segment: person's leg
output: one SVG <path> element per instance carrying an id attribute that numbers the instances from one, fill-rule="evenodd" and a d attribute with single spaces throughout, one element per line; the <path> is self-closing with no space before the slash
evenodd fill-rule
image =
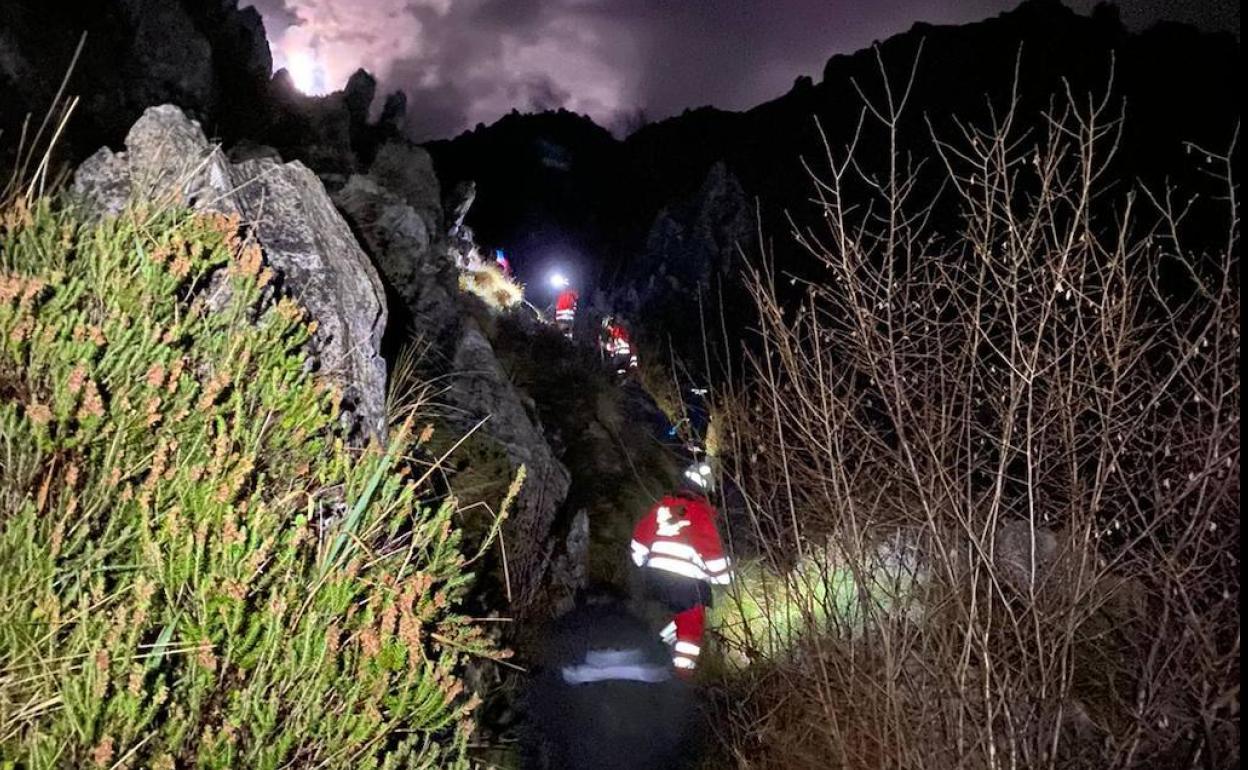
<path id="1" fill-rule="evenodd" d="M 676 615 L 674 620 L 675 640 L 673 648 L 673 662 L 678 672 L 687 675 L 695 669 L 700 653 L 705 621 L 705 607 L 699 604 Z"/>

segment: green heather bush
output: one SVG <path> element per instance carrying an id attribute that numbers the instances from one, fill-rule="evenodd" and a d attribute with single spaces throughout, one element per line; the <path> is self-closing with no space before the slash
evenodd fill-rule
<path id="1" fill-rule="evenodd" d="M 88 222 L 70 210 L 45 203 L 7 206 L 0 225 L 0 767 L 332 768 L 461 766 L 474 706 L 456 673 L 467 655 L 496 655 L 456 607 L 469 581 L 450 502 L 428 503 L 429 487 L 405 458 L 429 437 L 412 438 L 411 415 L 384 446 L 353 450 L 339 437 L 336 389 L 307 371 L 304 346 L 313 327 L 293 301 L 261 302 L 270 274 L 233 219 L 171 211 L 132 211 L 115 220 Z"/>

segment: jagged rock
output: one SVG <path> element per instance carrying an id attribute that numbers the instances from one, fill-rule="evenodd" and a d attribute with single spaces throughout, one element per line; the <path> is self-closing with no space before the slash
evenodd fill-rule
<path id="1" fill-rule="evenodd" d="M 402 135 L 406 126 L 407 118 L 407 97 L 403 91 L 394 91 L 385 98 L 377 126 L 383 130 L 389 131 L 396 135 Z"/>
<path id="2" fill-rule="evenodd" d="M 357 69 L 350 77 L 343 92 L 343 101 L 352 124 L 363 126 L 367 121 L 368 113 L 376 93 L 377 81 L 371 74 L 362 69 Z"/>
<path id="3" fill-rule="evenodd" d="M 59 142 L 59 151 L 76 163 L 102 144 L 117 145 L 145 107 L 174 102 L 190 115 L 231 137 L 259 126 L 265 110 L 258 98 L 269 76 L 271 62 L 259 14 L 254 8 L 238 10 L 236 0 L 203 0 L 176 2 L 157 0 L 124 0 L 108 3 L 85 3 L 80 0 L 6 0 L 0 13 L 0 92 L 4 106 L 0 111 L 0 129 L 6 137 L 16 137 L 27 114 L 34 115 L 35 125 L 50 106 L 84 32 L 83 45 L 70 81 L 69 92 L 81 98 Z M 0 146 L 0 176 L 5 165 L 12 148 Z"/>
<path id="4" fill-rule="evenodd" d="M 476 192 L 476 185 L 473 180 L 461 181 L 456 185 L 447 203 L 448 232 L 453 236 L 459 233 L 464 224 L 467 214 L 475 200 Z"/>
<path id="5" fill-rule="evenodd" d="M 309 97 L 298 91 L 286 70 L 280 70 L 273 78 L 271 89 L 277 109 L 275 119 L 265 139 L 272 144 L 286 157 L 299 160 L 315 170 L 328 186 L 343 181 L 358 169 L 352 138 L 352 123 L 345 92 L 338 92 L 318 97 Z"/>
<path id="6" fill-rule="evenodd" d="M 555 457 L 544 439 L 541 428 L 525 408 L 520 394 L 499 362 L 491 345 L 476 322 L 471 318 L 465 321 L 452 363 L 453 375 L 446 398 L 455 410 L 457 427 L 468 430 L 484 419 L 483 431 L 500 445 L 513 465 L 527 467 L 527 478 L 503 528 L 515 605 L 520 608 L 532 602 L 541 588 L 546 562 L 547 541 L 558 509 L 566 497 L 570 482 L 570 473 Z"/>
<path id="7" fill-rule="evenodd" d="M 206 2 L 199 11 L 215 54 L 219 72 L 227 75 L 226 86 L 241 86 L 245 80 L 249 85 L 259 86 L 265 84 L 272 73 L 272 58 L 268 44 L 262 16 L 254 6 L 239 8 L 238 0 L 222 0 L 216 7 Z M 234 74 L 237 79 L 227 77 Z"/>
<path id="8" fill-rule="evenodd" d="M 312 342 L 321 369 L 341 384 L 348 413 L 354 415 L 352 429 L 366 436 L 384 434 L 385 363 L 378 352 L 386 320 L 384 290 L 378 275 L 314 174 L 299 162 L 284 164 L 269 158 L 231 165 L 219 149 L 208 143 L 197 123 L 188 119 L 179 108 L 168 105 L 148 109 L 128 134 L 124 154 L 102 149 L 82 165 L 74 177 L 73 191 L 102 214 L 118 213 L 130 200 L 177 199 L 197 209 L 240 214 L 261 246 L 267 263 L 280 275 L 282 284 L 319 323 Z"/>
<path id="9" fill-rule="evenodd" d="M 470 180 L 458 183 L 446 200 L 448 246 L 451 259 L 462 270 L 478 270 L 483 267 L 484 261 L 475 241 L 474 231 L 465 223 L 467 214 L 475 200 L 476 190 L 475 182 Z"/>
<path id="10" fill-rule="evenodd" d="M 114 153 L 105 146 L 83 162 L 74 175 L 73 192 L 90 201 L 93 207 L 106 214 L 116 215 L 133 199 L 178 201 L 194 208 L 237 214 L 238 208 L 228 192 L 231 186 L 229 162 L 218 148 L 208 144 L 198 123 L 191 120 L 177 107 L 167 105 L 147 109 L 126 136 L 126 152 Z"/>
<path id="11" fill-rule="evenodd" d="M 282 158 L 279 152 L 271 146 L 257 143 L 247 140 L 243 140 L 228 148 L 227 155 L 231 163 L 237 163 L 249 160 L 256 160 L 268 158 L 281 162 Z"/>
<path id="12" fill-rule="evenodd" d="M 133 38 L 130 48 L 133 57 L 127 64 L 127 76 L 132 74 L 139 80 L 130 91 L 137 104 L 157 104 L 165 102 L 194 105 L 208 115 L 215 105 L 213 59 L 212 46 L 195 27 L 193 21 L 180 5 L 159 0 L 128 0 L 119 4 L 123 14 L 133 26 Z"/>
<path id="13" fill-rule="evenodd" d="M 504 527 L 514 605 L 522 609 L 544 585 L 550 563 L 550 531 L 570 484 L 570 474 L 556 457 L 541 428 L 533 400 L 513 385 L 484 332 L 469 312 L 470 301 L 458 292 L 458 270 L 447 242 L 430 222 L 441 224 L 442 216 L 437 185 L 422 149 L 392 143 L 383 147 L 369 175 L 353 175 L 334 198 L 354 227 L 409 314 L 414 332 L 433 344 L 433 359 L 451 361 L 444 373 L 449 386 L 444 399 L 451 408 L 448 419 L 453 430 L 467 432 L 484 419 L 480 432 L 500 448 L 513 472 L 523 464 L 527 470 L 526 481 Z"/>
<path id="14" fill-rule="evenodd" d="M 377 272 L 359 246 L 314 173 L 300 163 L 280 164 L 270 159 L 243 162 L 233 168 L 232 180 L 239 191 L 235 194 L 246 221 L 251 223 L 269 261 L 283 274 L 286 285 L 318 322 L 317 337 L 323 367 L 342 376 L 346 386 L 345 401 L 354 404 L 367 432 L 379 436 L 385 433 L 386 365 L 379 352 L 386 321 L 384 290 Z"/>
<path id="15" fill-rule="evenodd" d="M 429 339 L 444 342 L 448 336 L 457 333 L 460 308 L 456 301 L 457 273 L 444 248 L 428 225 L 427 219 L 421 216 L 405 201 L 367 176 L 354 175 L 334 197 L 335 202 L 351 222 L 380 270 L 409 311 L 413 325 Z"/>
<path id="16" fill-rule="evenodd" d="M 369 170 L 369 175 L 380 185 L 395 194 L 411 207 L 424 221 L 429 233 L 439 233 L 442 228 L 441 188 L 429 153 L 421 147 L 402 141 L 388 141 L 379 148 Z"/>
<path id="17" fill-rule="evenodd" d="M 752 226 L 748 200 L 740 183 L 722 161 L 712 166 L 696 195 L 689 200 L 660 212 L 648 235 L 646 247 L 649 262 L 657 272 L 660 268 L 684 287 L 706 285 L 713 275 L 726 273 L 731 269 L 736 249 L 749 239 Z"/>

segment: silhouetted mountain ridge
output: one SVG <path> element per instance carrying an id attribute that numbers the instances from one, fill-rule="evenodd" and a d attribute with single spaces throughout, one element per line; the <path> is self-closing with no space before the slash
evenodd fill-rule
<path id="1" fill-rule="evenodd" d="M 477 203 L 468 220 L 483 242 L 508 248 L 523 275 L 527 266 L 549 264 L 552 249 L 579 261 L 588 287 L 624 291 L 650 283 L 663 256 L 645 253 L 655 244 L 651 231 L 662 218 L 671 231 L 671 213 L 688 209 L 720 162 L 745 193 L 747 206 L 757 208 L 782 270 L 804 273 L 813 267 L 787 237 L 789 215 L 801 227 L 819 221 L 806 163 L 817 173 L 826 167 L 824 139 L 837 152 L 851 142 L 863 116 L 862 93 L 880 103 L 884 95 L 881 66 L 898 97 L 914 69 L 914 81 L 897 133 L 901 151 L 921 157 L 933 154 L 932 136 L 957 137 L 959 120 L 980 126 L 1018 95 L 1017 124 L 1034 132 L 1042 130 L 1044 115 L 1069 93 L 1083 103 L 1104 98 L 1125 110 L 1126 119 L 1112 177 L 1153 182 L 1194 178 L 1185 142 L 1225 149 L 1239 119 L 1239 44 L 1230 34 L 1208 34 L 1181 24 L 1161 24 L 1137 34 L 1124 29 L 1113 6 L 1101 5 L 1086 17 L 1053 0 L 1028 0 L 1012 11 L 976 23 L 953 26 L 919 24 L 868 49 L 829 58 L 819 83 L 799 77 L 789 92 L 741 113 L 701 107 L 643 127 L 622 141 L 610 138 L 570 114 L 513 115 L 448 141 L 428 144 L 444 183 L 471 178 L 477 182 Z M 885 169 L 885 132 L 868 117 L 858 144 L 858 156 L 868 168 Z M 562 147 L 566 169 L 543 165 L 537 147 Z M 957 228 L 956 217 L 944 210 L 943 228 Z M 717 217 L 701 210 L 702 223 Z"/>
<path id="2" fill-rule="evenodd" d="M 810 193 L 803 158 L 818 168 L 824 151 L 816 120 L 834 149 L 850 142 L 863 108 L 859 88 L 875 98 L 882 96 L 879 68 L 882 61 L 894 87 L 903 85 L 917 57 L 915 81 L 899 133 L 900 145 L 916 152 L 930 151 L 929 125 L 944 136 L 955 130 L 954 117 L 977 122 L 1008 103 L 1017 64 L 1021 116 L 1033 125 L 1056 93 L 1103 94 L 1111 82 L 1115 98 L 1125 99 L 1127 120 L 1123 138 L 1123 176 L 1157 179 L 1186 165 L 1183 141 L 1225 145 L 1238 118 L 1239 46 L 1230 35 L 1205 33 L 1181 24 L 1162 24 L 1140 33 L 1127 32 L 1108 5 L 1085 17 L 1053 0 L 1029 0 L 1014 10 L 974 24 L 940 26 L 920 23 L 870 49 L 830 57 L 818 84 L 800 79 L 788 93 L 741 113 L 703 107 L 645 126 L 621 142 L 587 128 L 587 118 L 567 114 L 513 115 L 450 140 L 428 144 L 444 182 L 472 177 L 478 184 L 478 203 L 469 220 L 478 234 L 499 245 L 518 242 L 547 186 L 528 189 L 518 182 L 532 180 L 536 141 L 565 148 L 577 179 L 557 185 L 560 195 L 570 194 L 599 221 L 610 220 L 597 241 L 591 234 L 583 245 L 587 251 L 623 260 L 643 241 L 647 226 L 662 207 L 696 192 L 715 162 L 724 160 L 750 196 L 761 199 L 766 221 L 783 210 L 803 218 Z M 882 150 L 877 132 L 867 130 L 861 148 L 869 156 Z M 519 197 L 521 189 L 527 201 L 498 202 L 496 198 Z"/>

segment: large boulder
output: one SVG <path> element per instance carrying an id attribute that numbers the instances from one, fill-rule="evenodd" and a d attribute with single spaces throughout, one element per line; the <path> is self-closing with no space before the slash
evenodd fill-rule
<path id="1" fill-rule="evenodd" d="M 433 166 L 432 158 L 425 149 L 405 141 L 395 140 L 381 144 L 369 168 L 369 175 L 380 185 L 386 188 L 403 200 L 420 216 L 431 234 L 442 231 L 441 187 Z"/>
<path id="2" fill-rule="evenodd" d="M 453 344 L 461 309 L 456 300 L 458 273 L 442 245 L 436 231 L 430 228 L 428 218 L 418 213 L 407 201 L 381 185 L 371 176 L 353 175 L 344 187 L 334 195 L 335 202 L 351 223 L 386 280 L 404 305 L 413 327 L 429 339 L 446 345 Z"/>
<path id="3" fill-rule="evenodd" d="M 382 281 L 314 173 L 300 163 L 281 163 L 273 157 L 231 164 L 219 149 L 208 142 L 199 126 L 176 107 L 168 105 L 148 109 L 127 135 L 125 152 L 115 153 L 104 147 L 80 166 L 74 176 L 73 191 L 88 205 L 103 214 L 116 214 L 132 201 L 176 201 L 196 209 L 240 215 L 263 250 L 265 260 L 279 276 L 284 289 L 294 296 L 318 323 L 312 344 L 319 369 L 341 386 L 352 433 L 360 439 L 384 435 L 386 367 L 379 350 L 387 316 Z"/>

